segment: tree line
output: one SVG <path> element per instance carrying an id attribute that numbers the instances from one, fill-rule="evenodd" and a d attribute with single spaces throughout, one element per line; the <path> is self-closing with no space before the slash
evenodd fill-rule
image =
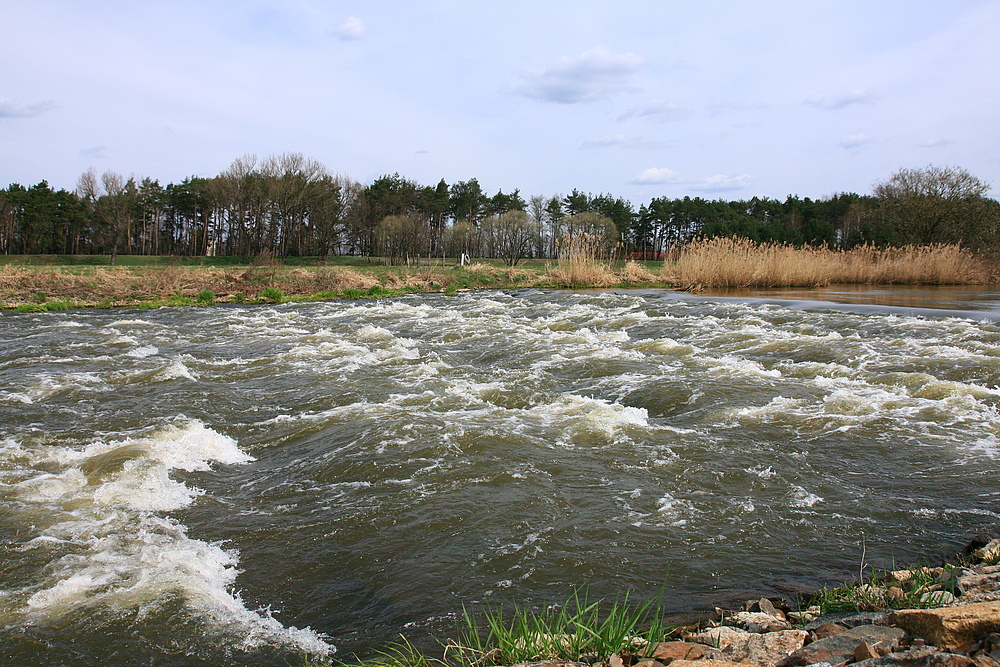
<path id="1" fill-rule="evenodd" d="M 740 237 L 755 241 L 849 249 L 860 245 L 895 246 L 954 242 L 978 250 L 994 250 L 1000 241 L 1000 203 L 986 196 L 990 186 L 957 166 L 901 170 L 875 185 L 871 194 L 840 193 L 818 199 L 790 195 L 783 200 L 760 197 L 736 200 L 656 197 L 638 207 L 618 196 L 573 191 L 567 195 L 523 197 L 518 189 L 488 195 L 476 179 L 425 186 L 397 174 L 381 176 L 368 186 L 328 171 L 325 166 L 298 153 L 260 158 L 244 155 L 214 178 L 192 177 L 163 186 L 157 180 L 89 170 L 80 176 L 75 191 L 54 190 L 44 181 L 28 188 L 14 183 L 0 193 L 0 252 L 7 254 L 111 254 L 165 255 L 288 256 L 368 255 L 401 263 L 417 257 L 460 256 L 499 258 L 514 266 L 522 258 L 558 256 L 560 238 L 583 232 L 636 257 L 658 258 L 697 238 Z"/>

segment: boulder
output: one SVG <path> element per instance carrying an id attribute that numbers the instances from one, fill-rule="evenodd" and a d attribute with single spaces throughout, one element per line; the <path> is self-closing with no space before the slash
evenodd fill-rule
<path id="1" fill-rule="evenodd" d="M 735 639 L 721 651 L 724 658 L 736 662 L 747 662 L 759 665 L 776 665 L 782 662 L 795 652 L 802 649 L 809 637 L 809 633 L 802 630 L 788 630 L 761 634 L 750 634 L 745 637 Z"/>
<path id="2" fill-rule="evenodd" d="M 698 660 L 705 652 L 707 647 L 703 644 L 680 641 L 673 641 L 671 642 L 663 642 L 656 644 L 648 655 L 667 664 L 675 660 Z"/>
<path id="3" fill-rule="evenodd" d="M 696 661 L 690 660 L 679 660 L 671 663 L 669 667 L 748 667 L 747 663 L 736 663 L 727 661 L 710 659 Z"/>
<path id="4" fill-rule="evenodd" d="M 848 630 L 848 627 L 837 623 L 825 623 L 812 629 L 811 632 L 814 640 L 822 639 L 839 634 Z"/>
<path id="5" fill-rule="evenodd" d="M 956 596 L 947 591 L 941 590 L 934 591 L 929 591 L 922 594 L 919 599 L 922 604 L 936 605 L 940 606 L 952 604 L 956 601 Z"/>
<path id="6" fill-rule="evenodd" d="M 916 647 L 853 663 L 850 667 L 974 667 L 974 661 L 967 656 L 940 652 L 934 647 L 926 646 L 924 647 Z"/>
<path id="7" fill-rule="evenodd" d="M 981 566 L 964 571 L 958 580 L 958 586 L 962 594 L 962 602 L 982 602 L 1000 599 L 1000 566 Z"/>
<path id="8" fill-rule="evenodd" d="M 926 609 L 899 610 L 889 615 L 888 622 L 943 649 L 956 650 L 965 650 L 973 645 L 981 634 L 1000 631 L 1000 601 L 991 601 L 958 606 Z"/>
<path id="9" fill-rule="evenodd" d="M 1000 538 L 991 540 L 988 544 L 974 552 L 974 556 L 982 561 L 993 562 L 1000 560 Z"/>
<path id="10" fill-rule="evenodd" d="M 806 625 L 803 629 L 811 631 L 824 624 L 835 623 L 850 628 L 857 627 L 863 625 L 880 625 L 885 624 L 890 612 L 886 611 L 879 611 L 877 612 L 842 612 L 826 614 L 819 617 L 814 621 Z"/>
<path id="11" fill-rule="evenodd" d="M 763 612 L 747 612 L 741 611 L 725 617 L 722 621 L 724 624 L 743 628 L 751 632 L 756 633 L 772 632 L 786 630 L 791 628 L 790 623 L 784 619 L 773 616 Z"/>
<path id="12" fill-rule="evenodd" d="M 905 632 L 898 628 L 869 625 L 862 625 L 850 629 L 844 632 L 818 640 L 792 653 L 786 662 L 789 667 L 808 665 L 819 662 L 828 662 L 835 665 L 854 659 L 856 650 L 863 642 L 879 653 L 897 648 L 905 636 Z"/>
<path id="13" fill-rule="evenodd" d="M 736 639 L 752 634 L 747 631 L 727 626 L 721 626 L 707 629 L 697 634 L 687 637 L 690 641 L 720 649 L 724 649 Z"/>

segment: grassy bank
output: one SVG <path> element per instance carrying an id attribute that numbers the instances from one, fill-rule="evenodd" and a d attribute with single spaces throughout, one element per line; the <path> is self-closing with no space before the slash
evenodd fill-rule
<path id="1" fill-rule="evenodd" d="M 677 287 L 695 290 L 704 287 L 814 287 L 835 284 L 983 284 L 1000 282 L 998 264 L 956 246 L 909 247 L 883 250 L 865 247 L 849 251 L 756 244 L 743 240 L 717 239 L 695 242 L 685 247 L 675 262 L 625 262 L 605 256 L 597 245 L 584 238 L 570 240 L 559 260 L 529 260 L 512 269 L 499 261 L 482 260 L 463 267 L 454 259 L 423 260 L 404 266 L 391 266 L 374 258 L 352 257 L 275 259 L 263 256 L 250 261 L 227 257 L 176 258 L 121 255 L 112 267 L 107 256 L 0 256 L 0 309 L 34 312 L 87 307 L 153 307 L 231 303 L 267 303 L 393 296 L 413 292 L 445 292 L 489 288 Z"/>
<path id="2" fill-rule="evenodd" d="M 154 257 L 120 257 L 116 266 L 89 258 L 30 257 L 0 264 L 0 307 L 28 313 L 86 307 L 147 307 L 326 300 L 391 296 L 414 292 L 445 292 L 483 288 L 635 286 L 639 284 L 667 286 L 656 262 L 649 267 L 632 262 L 574 261 L 569 271 L 569 260 L 524 262 L 517 268 L 508 268 L 500 262 L 482 261 L 463 267 L 453 260 L 424 261 L 406 266 L 391 266 L 362 257 L 280 261 L 263 257 L 243 264 L 231 258 L 192 258 L 170 262 Z"/>

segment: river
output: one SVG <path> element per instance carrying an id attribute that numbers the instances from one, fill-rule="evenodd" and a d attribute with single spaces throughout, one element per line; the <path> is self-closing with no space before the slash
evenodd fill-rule
<path id="1" fill-rule="evenodd" d="M 100 310 L 0 315 L 0 663 L 7 665 L 288 665 L 309 654 L 349 660 L 404 635 L 422 646 L 453 633 L 464 608 L 474 613 L 485 605 L 541 606 L 563 602 L 575 586 L 588 585 L 591 599 L 628 593 L 636 603 L 655 595 L 668 613 L 704 610 L 753 594 L 795 595 L 871 567 L 902 565 L 961 549 L 972 534 L 999 524 L 1000 296 L 996 292 L 943 289 L 790 291 L 688 295 L 662 290 L 573 292 L 491 291 L 324 303 L 145 310 Z"/>

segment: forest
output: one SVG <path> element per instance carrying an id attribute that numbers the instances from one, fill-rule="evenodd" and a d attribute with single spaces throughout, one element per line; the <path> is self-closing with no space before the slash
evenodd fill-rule
<path id="1" fill-rule="evenodd" d="M 75 191 L 53 190 L 46 181 L 27 187 L 15 183 L 0 191 L 0 254 L 85 254 L 130 255 L 318 256 L 355 255 L 385 258 L 389 263 L 403 263 L 419 257 L 467 256 L 502 259 L 512 267 L 522 259 L 557 257 L 560 239 L 580 233 L 596 236 L 623 256 L 660 260 L 693 240 L 732 236 L 756 242 L 842 249 L 955 243 L 976 251 L 993 251 L 1000 240 L 1000 203 L 988 197 L 989 185 L 957 166 L 902 169 L 875 185 L 871 194 L 840 193 L 816 199 L 790 195 L 781 200 L 764 197 L 736 200 L 656 197 L 638 207 L 618 196 L 573 191 L 566 195 L 523 196 L 518 189 L 488 195 L 476 179 L 424 186 L 399 174 L 383 175 L 367 186 L 329 171 L 322 163 L 297 153 L 263 157 L 242 156 L 214 178 L 190 177 L 164 186 L 156 179 L 89 170 L 79 177 Z"/>

